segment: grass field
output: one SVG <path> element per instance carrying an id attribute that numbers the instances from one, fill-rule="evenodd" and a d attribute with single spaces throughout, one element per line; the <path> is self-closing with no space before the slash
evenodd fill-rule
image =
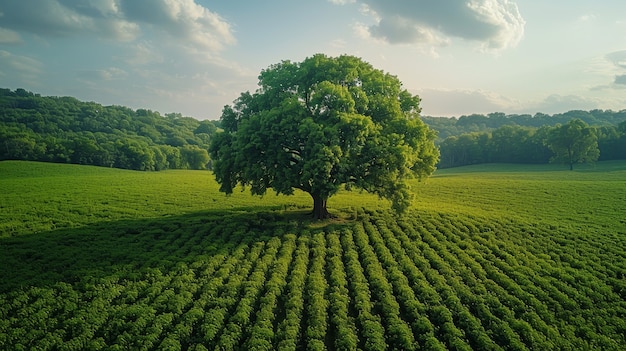
<path id="1" fill-rule="evenodd" d="M 0 350 L 109 350 L 132 349 L 155 350 L 293 350 L 300 349 L 323 350 L 474 350 L 626 350 L 626 162 L 599 163 L 570 172 L 558 166 L 485 165 L 441 170 L 425 182 L 415 184 L 416 201 L 410 212 L 400 217 L 390 212 L 388 203 L 368 194 L 342 193 L 330 199 L 329 208 L 339 218 L 318 223 L 305 219 L 312 201 L 308 195 L 251 197 L 246 190 L 227 197 L 220 193 L 209 171 L 137 172 L 84 166 L 2 161 L 0 165 Z"/>

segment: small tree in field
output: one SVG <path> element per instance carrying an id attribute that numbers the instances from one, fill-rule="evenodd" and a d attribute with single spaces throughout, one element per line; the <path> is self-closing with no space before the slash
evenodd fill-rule
<path id="1" fill-rule="evenodd" d="M 314 202 L 313 215 L 316 219 L 328 218 L 327 200 L 343 187 L 361 189 L 391 200 L 394 208 L 400 211 L 408 207 L 411 197 L 406 179 L 428 177 L 435 169 L 439 154 L 434 145 L 435 134 L 419 118 L 419 97 L 410 94 L 396 77 L 388 74 L 353 56 L 328 57 L 319 53 L 299 63 L 285 61 L 271 66 L 260 73 L 258 90 L 254 93 L 245 92 L 230 106 L 224 106 L 220 124 L 225 131 L 214 136 L 210 149 L 215 175 L 223 192 L 230 193 L 238 184 L 250 187 L 253 194 L 262 195 L 271 187 L 277 194 L 293 194 L 295 188 L 310 194 Z"/>
<path id="2" fill-rule="evenodd" d="M 575 163 L 585 163 L 594 162 L 598 160 L 600 153 L 598 146 L 598 139 L 595 131 L 583 121 L 579 119 L 573 119 L 568 124 L 562 125 L 558 125 L 550 131 L 547 141 L 548 147 L 554 152 L 554 156 L 551 158 L 551 162 L 562 162 L 569 165 L 571 171 Z"/>

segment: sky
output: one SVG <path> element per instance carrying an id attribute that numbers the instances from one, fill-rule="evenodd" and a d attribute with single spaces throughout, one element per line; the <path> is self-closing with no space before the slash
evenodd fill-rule
<path id="1" fill-rule="evenodd" d="M 561 113 L 571 110 L 610 109 L 616 111 L 626 109 L 626 0 L 612 0 L 266 0 L 262 1 L 220 0 L 5 0 L 0 3 L 0 88 L 23 89 L 46 96 L 69 96 L 106 105 L 119 105 L 168 113 L 178 113 L 199 119 L 219 119 L 223 106 L 231 103 L 243 92 L 256 90 L 260 71 L 286 59 L 297 63 L 319 52 L 329 56 L 354 55 L 382 70 L 398 77 L 408 91 L 421 97 L 422 115 L 451 117 L 498 112 L 509 114 Z"/>

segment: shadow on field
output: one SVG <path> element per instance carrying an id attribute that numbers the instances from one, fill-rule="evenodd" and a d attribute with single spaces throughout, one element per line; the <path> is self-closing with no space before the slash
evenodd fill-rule
<path id="1" fill-rule="evenodd" d="M 63 229 L 15 237 L 0 239 L 0 292 L 7 292 L 21 287 L 36 286 L 45 287 L 61 282 L 72 284 L 90 283 L 112 275 L 116 279 L 132 279 L 148 268 L 167 270 L 182 262 L 188 264 L 220 253 L 227 254 L 240 244 L 247 244 L 290 233 L 297 233 L 304 228 L 310 227 L 312 231 L 323 227 L 313 228 L 305 210 L 292 210 L 248 208 L 240 208 L 227 211 L 205 211 L 186 215 L 105 222 L 78 228 Z"/>

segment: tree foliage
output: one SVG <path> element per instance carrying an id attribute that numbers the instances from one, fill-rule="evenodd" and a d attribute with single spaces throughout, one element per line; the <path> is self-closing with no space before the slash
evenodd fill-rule
<path id="1" fill-rule="evenodd" d="M 105 106 L 92 102 L 83 102 L 71 97 L 45 97 L 20 89 L 13 91 L 6 89 L 0 89 L 0 159 L 45 161 L 93 165 L 140 170 L 154 170 L 187 168 L 192 169 L 205 169 L 209 161 L 208 148 L 211 137 L 218 127 L 211 121 L 199 121 L 190 117 L 184 117 L 179 113 L 170 113 L 163 116 L 157 112 L 144 109 L 133 110 L 122 106 Z"/>
<path id="2" fill-rule="evenodd" d="M 476 132 L 481 133 L 487 133 L 499 128 L 506 126 L 516 126 L 532 128 L 538 128 L 546 126 L 554 127 L 558 124 L 562 125 L 567 123 L 573 119 L 579 119 L 592 126 L 601 127 L 613 127 L 626 120 L 626 109 L 618 111 L 596 109 L 588 111 L 576 110 L 551 115 L 543 113 L 537 113 L 533 115 L 527 114 L 506 114 L 499 112 L 485 115 L 481 114 L 464 115 L 459 117 L 442 117 L 422 116 L 421 119 L 438 133 L 438 143 L 451 136 L 458 136 L 464 134 Z"/>
<path id="3" fill-rule="evenodd" d="M 398 78 L 373 67 L 360 59 L 352 56 L 328 57 L 318 53 L 299 63 L 285 61 L 271 66 L 260 73 L 259 88 L 255 93 L 245 92 L 230 106 L 225 106 L 220 120 L 225 132 L 216 135 L 210 148 L 215 174 L 223 192 L 230 193 L 237 184 L 250 187 L 252 194 L 263 195 L 270 187 L 277 193 L 292 194 L 297 188 L 310 194 L 314 201 L 314 217 L 327 218 L 326 201 L 342 187 L 362 189 L 391 200 L 395 209 L 402 210 L 409 205 L 410 195 L 406 180 L 411 177 L 427 177 L 434 171 L 438 158 L 438 152 L 434 145 L 435 134 L 419 119 L 420 99 L 403 88 Z"/>
<path id="4" fill-rule="evenodd" d="M 568 164 L 571 170 L 573 170 L 573 165 L 577 163 L 588 163 L 597 161 L 601 152 L 598 147 L 598 139 L 593 129 L 580 119 L 573 119 L 568 124 L 555 127 L 549 135 L 547 140 L 547 144 L 553 151 L 555 155 L 551 160 L 553 162 L 562 162 Z"/>
<path id="5" fill-rule="evenodd" d="M 549 163 L 551 159 L 555 162 L 565 161 L 569 165 L 569 158 L 565 154 L 553 159 L 556 151 L 550 144 L 558 134 L 560 128 L 567 127 L 569 123 L 563 126 L 559 125 L 555 126 L 527 127 L 515 125 L 505 125 L 494 130 L 490 131 L 465 133 L 457 136 L 449 136 L 439 143 L 441 158 L 438 168 L 444 168 L 483 163 L 503 163 L 544 164 Z M 599 126 L 588 126 L 588 138 L 597 138 L 597 148 L 599 152 L 599 157 L 591 157 L 601 161 L 626 159 L 626 121 L 619 125 Z"/>

